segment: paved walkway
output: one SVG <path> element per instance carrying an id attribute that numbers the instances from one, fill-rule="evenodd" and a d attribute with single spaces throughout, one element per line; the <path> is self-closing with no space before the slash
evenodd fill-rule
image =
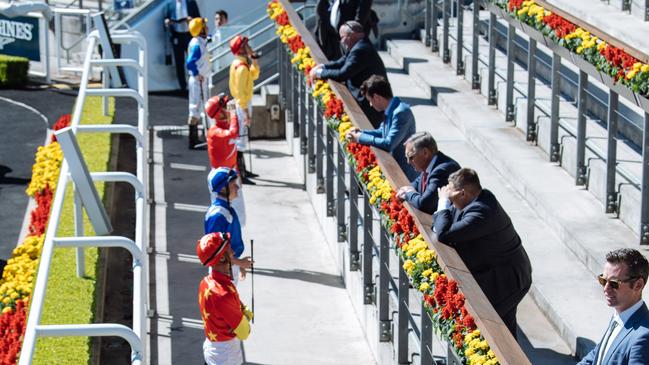
<path id="1" fill-rule="evenodd" d="M 251 335 L 244 345 L 246 364 L 373 364 L 374 360 L 329 251 L 307 195 L 302 189 L 297 169 L 284 141 L 254 141 L 252 167 L 261 176 L 256 179 L 257 185 L 244 185 L 244 191 L 249 220 L 244 231 L 248 255 L 250 250 L 249 239 L 255 240 L 255 321 Z M 209 202 L 205 178 L 208 164 L 206 151 L 187 151 L 185 132 L 177 127 L 167 128 L 158 126 L 155 130 L 153 147 L 155 156 L 153 178 L 155 206 L 152 212 L 152 231 L 155 235 L 155 252 L 152 256 L 151 290 L 157 315 L 153 321 L 149 349 L 152 364 L 202 364 L 201 344 L 204 338 L 196 298 L 198 283 L 206 271 L 195 258 L 195 242 L 202 234 L 203 216 Z M 248 277 L 239 287 L 243 302 L 250 303 L 252 278 Z"/>

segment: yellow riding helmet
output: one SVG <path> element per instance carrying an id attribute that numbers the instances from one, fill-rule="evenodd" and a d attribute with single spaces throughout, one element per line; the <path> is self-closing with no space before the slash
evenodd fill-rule
<path id="1" fill-rule="evenodd" d="M 189 30 L 190 34 L 194 37 L 198 36 L 206 26 L 207 22 L 207 18 L 193 18 L 189 23 Z"/>

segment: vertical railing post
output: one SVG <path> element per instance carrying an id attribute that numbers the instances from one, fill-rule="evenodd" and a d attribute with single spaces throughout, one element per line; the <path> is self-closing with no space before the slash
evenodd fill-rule
<path id="1" fill-rule="evenodd" d="M 431 0 L 431 52 L 439 52 L 438 29 L 439 7 L 438 0 Z"/>
<path id="2" fill-rule="evenodd" d="M 463 57 L 463 9 L 463 0 L 456 0 L 457 20 L 457 37 L 456 62 L 456 75 L 464 75 L 465 69 Z"/>
<path id="3" fill-rule="evenodd" d="M 424 27 L 424 34 L 425 32 L 424 40 L 425 46 L 429 47 L 430 46 L 431 36 L 431 23 L 432 19 L 431 12 L 431 3 L 435 0 L 425 0 L 425 4 Z"/>
<path id="4" fill-rule="evenodd" d="M 506 121 L 512 121 L 515 119 L 514 106 L 513 94 L 514 88 L 514 70 L 515 48 L 514 40 L 516 33 L 515 27 L 509 23 L 508 27 L 507 38 L 507 68 L 506 91 Z"/>
<path id="5" fill-rule="evenodd" d="M 324 169 L 323 162 L 323 156 L 325 151 L 323 139 L 324 138 L 323 133 L 328 133 L 324 129 L 329 127 L 324 127 L 322 110 L 317 106 L 316 121 L 316 158 L 316 193 L 321 194 L 325 192 L 325 187 L 323 169 Z"/>
<path id="6" fill-rule="evenodd" d="M 649 0 L 645 0 L 644 9 L 645 10 L 644 15 L 644 21 L 649 21 Z"/>
<path id="7" fill-rule="evenodd" d="M 432 321 L 427 311 L 425 301 L 422 300 L 421 306 L 420 329 L 421 336 L 420 339 L 420 365 L 427 365 L 433 363 L 433 359 L 432 328 Z"/>
<path id="8" fill-rule="evenodd" d="M 618 103 L 618 95 L 614 90 L 609 90 L 608 110 L 607 114 L 608 132 L 606 169 L 606 213 L 617 213 L 617 202 L 616 175 L 617 153 L 617 143 L 618 121 L 617 115 Z"/>
<path id="9" fill-rule="evenodd" d="M 586 137 L 587 130 L 586 119 L 586 91 L 588 79 L 588 75 L 583 70 L 579 70 L 579 74 L 577 98 L 578 110 L 577 120 L 576 153 L 576 171 L 575 184 L 581 186 L 586 184 L 587 170 L 585 163 Z"/>
<path id="10" fill-rule="evenodd" d="M 488 66 L 488 105 L 495 105 L 497 102 L 497 94 L 495 86 L 495 77 L 496 59 L 495 55 L 496 41 L 496 15 L 490 11 L 489 30 L 489 43 Z"/>
<path id="11" fill-rule="evenodd" d="M 74 218 L 75 236 L 80 237 L 84 236 L 83 208 L 83 205 L 81 199 L 80 194 L 75 184 L 73 191 L 74 197 L 73 202 L 74 208 L 74 212 L 73 214 Z M 85 258 L 84 249 L 81 247 L 75 247 L 76 259 L 76 269 L 77 277 L 81 278 L 85 276 Z"/>
<path id="12" fill-rule="evenodd" d="M 472 43 L 472 90 L 480 89 L 480 76 L 478 66 L 479 68 L 479 35 L 480 31 L 479 12 L 480 7 L 477 1 L 474 0 L 473 4 L 472 19 L 473 24 Z"/>
<path id="13" fill-rule="evenodd" d="M 398 290 L 398 319 L 397 340 L 398 362 L 400 364 L 409 364 L 409 343 L 408 339 L 409 329 L 409 280 L 403 268 L 403 263 L 401 259 L 399 259 Z"/>
<path id="14" fill-rule="evenodd" d="M 356 181 L 356 176 L 352 167 L 348 175 L 349 179 L 349 196 L 350 194 L 349 208 L 350 212 L 349 217 L 349 233 L 347 238 L 349 243 L 350 256 L 349 271 L 357 271 L 360 267 L 360 254 L 358 248 L 358 233 L 359 207 L 358 191 L 359 187 Z"/>
<path id="15" fill-rule="evenodd" d="M 344 242 L 346 238 L 345 209 L 345 186 L 344 182 L 345 174 L 346 161 L 340 144 L 338 144 L 336 149 L 337 151 L 336 186 L 336 193 L 337 191 L 336 201 L 337 234 L 337 242 Z"/>
<path id="16" fill-rule="evenodd" d="M 306 101 L 306 80 L 298 73 L 297 78 L 298 76 L 298 118 L 300 127 L 299 131 L 300 141 L 300 155 L 306 155 L 307 153 L 307 132 Z M 308 159 L 308 156 L 304 157 Z"/>
<path id="17" fill-rule="evenodd" d="M 560 162 L 559 127 L 560 97 L 560 74 L 561 58 L 558 54 L 553 52 L 551 71 L 551 93 L 550 134 L 550 162 Z"/>
<path id="18" fill-rule="evenodd" d="M 327 129 L 325 133 L 326 137 L 326 163 L 325 182 L 326 202 L 327 216 L 330 217 L 334 216 L 334 190 L 333 192 L 334 180 L 334 141 L 331 130 Z"/>
<path id="19" fill-rule="evenodd" d="M 291 67 L 292 81 L 292 113 L 291 113 L 294 129 L 294 138 L 300 137 L 300 131 L 299 127 L 300 125 L 299 114 L 298 116 L 299 110 L 299 76 L 298 72 L 295 68 Z"/>
<path id="20" fill-rule="evenodd" d="M 373 266 L 373 249 L 374 243 L 372 234 L 373 230 L 372 212 L 368 197 L 365 193 L 363 197 L 363 265 L 362 271 L 363 276 L 364 298 L 363 302 L 365 305 L 369 305 L 373 303 L 374 299 Z"/>
<path id="21" fill-rule="evenodd" d="M 444 63 L 449 63 L 451 58 L 450 56 L 449 39 L 449 21 L 451 9 L 450 10 L 450 5 L 451 0 L 443 0 L 443 54 L 442 59 Z"/>
<path id="22" fill-rule="evenodd" d="M 389 283 L 391 276 L 389 269 L 389 257 L 390 251 L 389 246 L 389 242 L 386 230 L 381 226 L 379 233 L 380 237 L 379 254 L 379 274 L 378 297 L 377 301 L 379 318 L 379 342 L 388 342 L 392 340 L 392 335 L 390 314 L 389 305 Z"/>
<path id="23" fill-rule="evenodd" d="M 528 47 L 528 79 L 526 125 L 526 140 L 533 143 L 537 138 L 536 134 L 535 105 L 535 94 L 536 86 L 535 88 L 536 74 L 536 54 L 537 44 L 536 40 L 529 38 Z"/>
<path id="24" fill-rule="evenodd" d="M 306 111 L 307 123 L 308 127 L 307 144 L 308 168 L 308 172 L 311 174 L 315 173 L 315 144 L 316 126 L 314 113 L 316 112 L 315 103 L 315 99 L 309 94 L 308 89 L 305 93 Z"/>
<path id="25" fill-rule="evenodd" d="M 644 117 L 643 141 L 642 150 L 642 170 L 641 193 L 641 205 L 640 228 L 640 244 L 645 245 L 649 244 L 649 155 L 648 151 L 649 147 L 649 113 L 644 112 Z"/>

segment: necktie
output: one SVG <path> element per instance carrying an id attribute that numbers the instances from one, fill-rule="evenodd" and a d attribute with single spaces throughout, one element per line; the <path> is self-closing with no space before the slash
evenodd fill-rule
<path id="1" fill-rule="evenodd" d="M 612 320 L 606 335 L 600 346 L 598 357 L 596 364 L 597 365 L 602 365 L 602 361 L 603 361 L 608 343 L 614 330 L 618 324 L 616 320 Z"/>
<path id="2" fill-rule="evenodd" d="M 423 194 L 426 188 L 427 183 L 428 173 L 427 171 L 424 171 L 422 174 L 420 190 L 420 193 Z"/>

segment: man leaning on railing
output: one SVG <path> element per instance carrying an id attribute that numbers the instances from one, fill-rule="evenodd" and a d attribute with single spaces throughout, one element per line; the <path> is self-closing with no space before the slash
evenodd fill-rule
<path id="1" fill-rule="evenodd" d="M 348 21 L 341 26 L 339 32 L 341 44 L 346 53 L 338 60 L 325 64 L 319 64 L 310 71 L 310 79 L 329 79 L 341 82 L 345 82 L 347 87 L 359 104 L 374 128 L 377 128 L 384 119 L 384 114 L 372 108 L 367 100 L 362 94 L 360 89 L 363 82 L 373 75 L 379 75 L 387 78 L 387 73 L 384 65 L 378 53 L 367 38 L 361 24 L 355 21 Z"/>
<path id="2" fill-rule="evenodd" d="M 390 153 L 404 172 L 410 181 L 415 180 L 416 172 L 408 163 L 405 153 L 404 142 L 416 132 L 415 120 L 410 106 L 394 96 L 388 80 L 382 76 L 374 75 L 361 84 L 361 93 L 376 111 L 385 113 L 385 119 L 376 130 L 362 130 L 354 128 L 347 132 L 346 137 L 350 141 L 379 148 Z"/>
<path id="3" fill-rule="evenodd" d="M 448 184 L 438 190 L 439 198 L 438 209 L 433 218 L 433 228 L 440 242 L 454 247 L 492 305 L 512 334 L 516 339 L 516 314 L 517 306 L 531 287 L 532 277 L 532 268 L 527 254 L 509 217 L 491 192 L 481 187 L 477 173 L 473 169 L 463 168 L 450 175 Z M 453 205 L 447 208 L 449 201 Z"/>
<path id="4" fill-rule="evenodd" d="M 429 214 L 433 214 L 438 206 L 438 189 L 448 184 L 448 179 L 451 174 L 460 169 L 460 165 L 454 160 L 440 151 L 435 140 L 431 134 L 427 132 L 417 132 L 408 138 L 405 143 L 405 152 L 407 161 L 416 171 L 420 172 L 419 176 L 409 185 L 399 188 L 396 195 L 398 199 L 407 201 L 415 208 Z"/>

